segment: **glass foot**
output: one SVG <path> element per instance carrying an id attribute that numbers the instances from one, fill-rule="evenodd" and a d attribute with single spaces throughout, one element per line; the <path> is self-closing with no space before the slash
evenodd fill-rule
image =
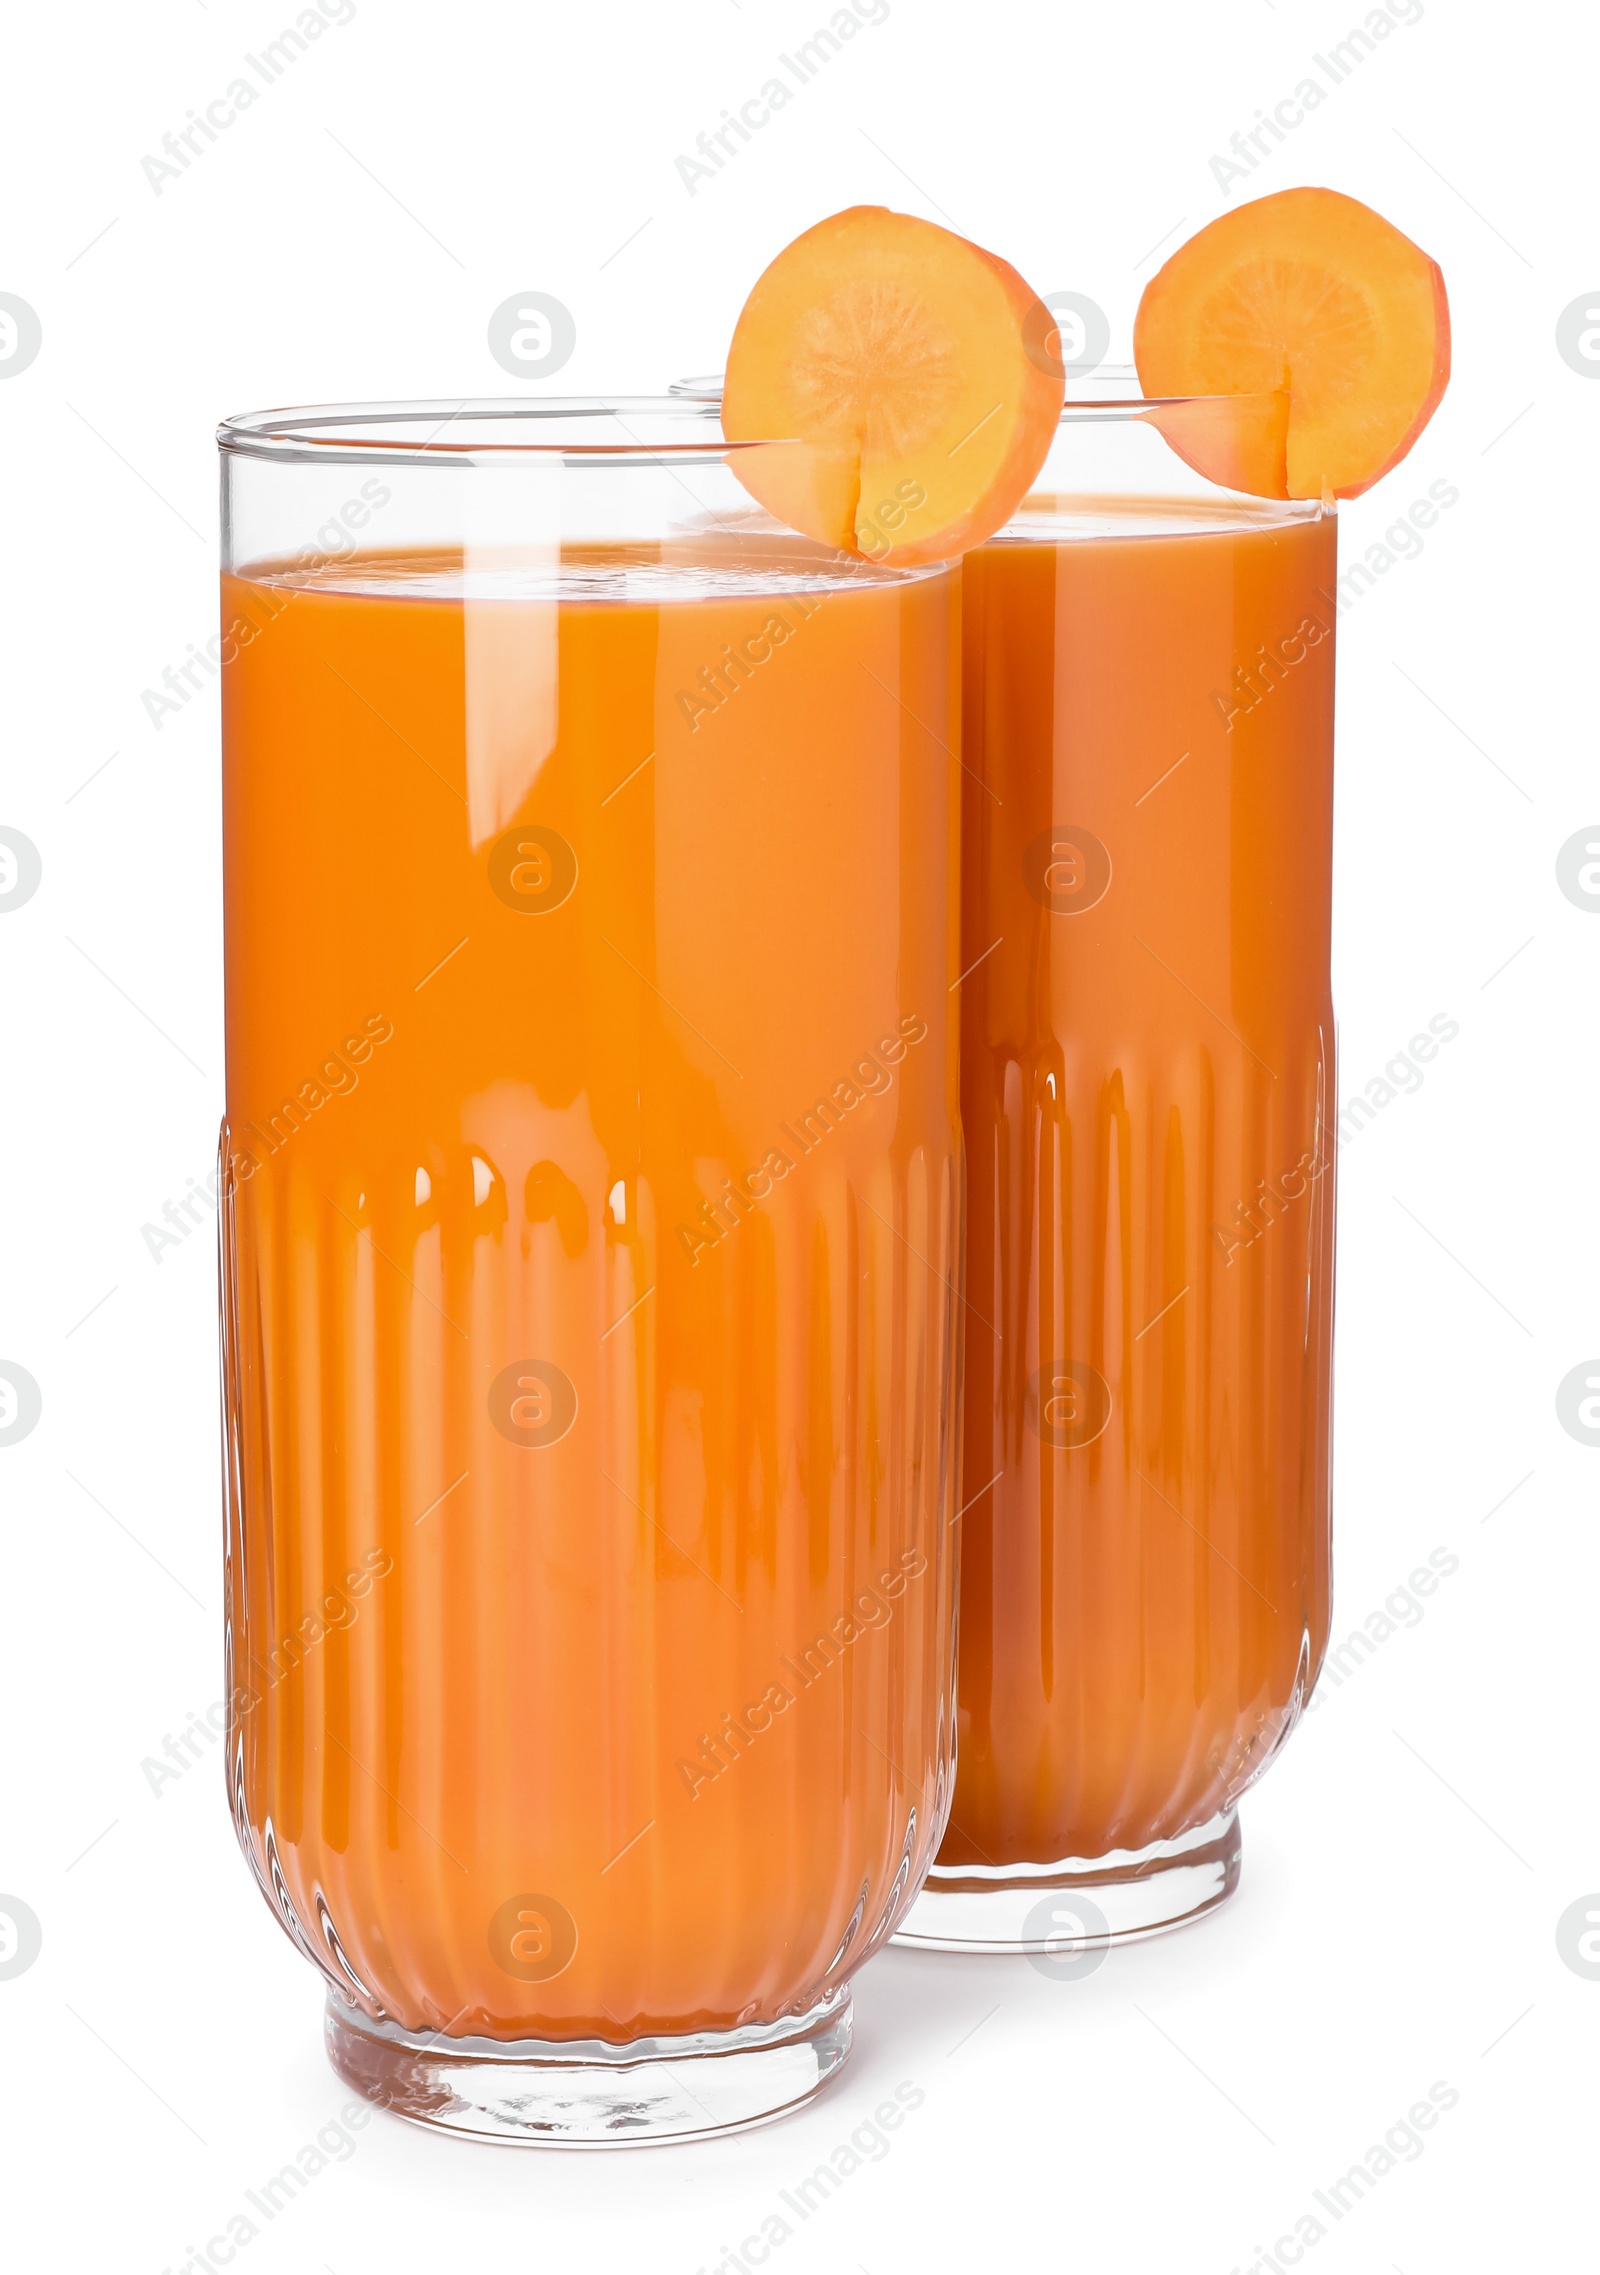
<path id="1" fill-rule="evenodd" d="M 1206 1915 L 1227 1900 L 1238 1884 L 1241 1843 L 1236 1812 L 1229 1811 L 1173 1840 L 1093 1858 L 993 1867 L 934 1868 L 892 1941 L 901 1946 L 959 1952 L 1088 1956 L 1111 1946 L 1159 1934 Z"/>
<path id="2" fill-rule="evenodd" d="M 446 2132 L 498 2143 L 575 2148 L 667 2144 L 735 2132 L 775 2120 L 806 2103 L 843 2064 L 852 2042 L 849 1992 L 839 1992 L 807 2013 L 778 2024 L 641 2040 L 620 2047 L 603 2041 L 504 2041 L 409 2032 L 371 2019 L 330 1996 L 326 2017 L 327 2050 L 335 2072 L 358 2093 L 395 2114 Z"/>

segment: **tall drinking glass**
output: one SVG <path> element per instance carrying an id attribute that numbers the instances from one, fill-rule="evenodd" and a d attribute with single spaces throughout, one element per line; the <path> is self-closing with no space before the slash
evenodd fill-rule
<path id="1" fill-rule="evenodd" d="M 1211 463 L 1258 406 L 1224 401 L 1142 404 L 1128 373 L 1067 410 L 1037 489 L 1010 526 L 964 562 L 963 1119 L 968 1169 L 965 1398 L 957 1787 L 945 1842 L 899 1940 L 952 1949 L 1041 1949 L 1152 1933 L 1213 1907 L 1238 1879 L 1237 1803 L 1286 1740 L 1319 1668 L 1328 1626 L 1335 1081 L 1329 966 L 1336 524 L 1317 504 L 1275 504 L 1223 490 L 1189 471 L 1183 451 Z"/>
<path id="2" fill-rule="evenodd" d="M 240 1840 L 275 1916 L 325 1979 L 330 2058 L 355 2089 L 409 2117 L 464 2133 L 575 2145 L 728 2131 L 803 2101 L 846 2056 L 851 1975 L 899 1924 L 939 1837 L 950 1788 L 959 1212 L 954 579 L 839 559 L 753 512 L 711 412 L 677 403 L 549 402 L 339 408 L 236 418 L 222 428 L 227 1111 L 221 1138 L 230 1793 Z"/>

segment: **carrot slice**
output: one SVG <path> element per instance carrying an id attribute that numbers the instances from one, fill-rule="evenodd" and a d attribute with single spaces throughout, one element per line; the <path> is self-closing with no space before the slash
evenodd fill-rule
<path id="1" fill-rule="evenodd" d="M 1285 475 L 1290 399 L 1286 390 L 1254 395 L 1201 395 L 1154 403 L 1140 415 L 1161 434 L 1178 455 L 1212 481 L 1237 491 L 1279 498 L 1286 497 Z"/>
<path id="2" fill-rule="evenodd" d="M 1444 281 L 1438 265 L 1397 229 L 1361 202 L 1327 189 L 1297 187 L 1240 207 L 1200 230 L 1159 271 L 1141 296 L 1133 348 L 1142 390 L 1153 396 L 1264 395 L 1286 390 L 1289 409 L 1280 456 L 1270 419 L 1263 417 L 1248 448 L 1232 433 L 1232 471 L 1210 462 L 1204 437 L 1173 438 L 1182 455 L 1201 471 L 1263 495 L 1285 498 L 1354 497 L 1373 484 L 1409 451 L 1443 395 L 1450 369 L 1450 324 Z"/>
<path id="3" fill-rule="evenodd" d="M 1060 358 L 1048 349 L 1054 319 L 1011 266 L 937 225 L 877 207 L 853 207 L 822 221 L 795 240 L 763 271 L 740 314 L 727 360 L 721 417 L 727 439 L 787 446 L 733 453 L 732 462 L 753 495 L 788 525 L 843 551 L 902 566 L 952 557 L 988 538 L 1012 515 L 1040 469 L 1056 429 L 1065 390 Z"/>

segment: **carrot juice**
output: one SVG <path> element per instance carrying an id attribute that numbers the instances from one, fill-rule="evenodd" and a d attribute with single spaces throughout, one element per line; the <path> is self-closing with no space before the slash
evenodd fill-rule
<path id="1" fill-rule="evenodd" d="M 247 563 L 223 582 L 228 1082 L 224 1286 L 232 1801 L 244 1848 L 280 1921 L 328 1981 L 334 2062 L 373 2098 L 462 2129 L 554 2139 L 661 2137 L 752 2121 L 812 2089 L 847 2043 L 848 1977 L 894 1929 L 922 1876 L 949 1800 L 958 1270 L 956 635 L 951 575 L 840 564 L 800 540 L 704 527 L 663 540 L 570 539 L 511 560 L 439 545 Z M 808 2064 L 743 2085 L 752 2057 L 805 2041 Z"/>
<path id="2" fill-rule="evenodd" d="M 1038 497 L 965 567 L 962 1109 L 968 1169 L 966 1352 L 957 1787 L 944 1845 L 905 1938 L 958 1948 L 1033 1947 L 1150 1932 L 1222 1900 L 1237 1878 L 1236 1801 L 1282 1744 L 1315 1677 L 1327 1632 L 1335 1041 L 1329 992 L 1334 520 L 1317 509 L 1184 494 Z"/>

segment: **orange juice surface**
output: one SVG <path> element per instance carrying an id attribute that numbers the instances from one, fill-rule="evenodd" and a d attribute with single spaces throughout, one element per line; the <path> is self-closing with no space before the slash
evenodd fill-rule
<path id="1" fill-rule="evenodd" d="M 459 2035 L 608 2040 L 773 2021 L 822 1999 L 894 1925 L 919 1881 L 949 1793 L 958 1176 L 953 580 L 722 560 L 708 545 L 701 574 L 646 547 L 563 559 L 558 578 L 464 573 L 459 555 L 365 556 L 334 571 L 265 570 L 224 582 L 227 1033 L 225 1318 L 233 1799 L 241 1840 L 279 1917 L 338 1989 L 368 2015 Z"/>
<path id="2" fill-rule="evenodd" d="M 939 1872 L 1100 1857 L 1170 1839 L 1224 1811 L 1282 1741 L 1320 1660 L 1327 1624 L 1334 1037 L 1328 988 L 1334 525 L 1209 506 L 1066 502 L 1076 533 L 1053 541 L 1048 498 L 968 562 L 965 576 L 962 1111 L 968 1164 L 966 1366 L 957 1789 Z"/>

